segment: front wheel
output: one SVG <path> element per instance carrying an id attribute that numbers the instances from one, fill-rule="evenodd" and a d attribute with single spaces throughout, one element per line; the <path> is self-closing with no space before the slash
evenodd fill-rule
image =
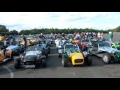
<path id="1" fill-rule="evenodd" d="M 92 64 L 92 56 L 88 56 L 86 59 L 86 65 L 91 66 Z"/>
<path id="2" fill-rule="evenodd" d="M 110 54 L 106 54 L 108 53 L 104 54 L 102 59 L 105 64 L 109 64 L 111 60 L 111 58 Z"/>
<path id="3" fill-rule="evenodd" d="M 46 59 L 42 59 L 42 67 L 46 67 Z"/>
<path id="4" fill-rule="evenodd" d="M 45 57 L 48 58 L 48 50 L 46 48 L 43 52 L 43 55 L 47 56 Z"/>

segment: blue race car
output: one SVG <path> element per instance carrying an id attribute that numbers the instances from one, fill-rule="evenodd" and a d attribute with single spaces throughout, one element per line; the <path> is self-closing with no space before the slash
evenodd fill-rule
<path id="1" fill-rule="evenodd" d="M 6 51 L 10 51 L 8 50 L 12 51 L 13 55 L 20 55 L 20 53 L 24 51 L 24 48 L 20 46 L 16 45 L 11 45 L 7 47 L 6 50 Z"/>

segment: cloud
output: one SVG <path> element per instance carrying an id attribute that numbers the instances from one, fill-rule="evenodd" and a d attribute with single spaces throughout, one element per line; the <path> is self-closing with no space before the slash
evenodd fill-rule
<path id="1" fill-rule="evenodd" d="M 19 31 L 25 29 L 42 28 L 85 28 L 102 29 L 110 29 L 115 28 L 120 25 L 120 12 L 0 12 L 0 24 L 5 25 L 11 30 L 17 30 Z"/>

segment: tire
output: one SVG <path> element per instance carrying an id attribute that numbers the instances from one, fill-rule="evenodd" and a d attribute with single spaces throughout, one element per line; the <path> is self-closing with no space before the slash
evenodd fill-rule
<path id="1" fill-rule="evenodd" d="M 68 59 L 63 57 L 62 59 L 62 63 L 63 67 L 68 67 Z"/>
<path id="2" fill-rule="evenodd" d="M 85 61 L 86 63 L 86 65 L 91 66 L 92 64 L 92 56 L 88 56 Z"/>
<path id="3" fill-rule="evenodd" d="M 17 55 L 19 56 L 21 52 L 20 51 L 19 49 Z"/>
<path id="4" fill-rule="evenodd" d="M 120 50 L 120 47 L 116 48 L 119 50 Z"/>
<path id="5" fill-rule="evenodd" d="M 11 53 L 11 62 L 13 59 L 13 53 Z"/>
<path id="6" fill-rule="evenodd" d="M 105 64 L 109 64 L 111 62 L 111 58 L 110 54 L 107 53 L 103 55 L 102 59 Z"/>
<path id="7" fill-rule="evenodd" d="M 50 54 L 50 48 L 48 48 L 48 54 Z"/>
<path id="8" fill-rule="evenodd" d="M 58 57 L 61 58 L 62 56 L 60 53 Z"/>
<path id="9" fill-rule="evenodd" d="M 47 56 L 45 57 L 48 58 L 48 50 L 46 48 L 43 52 L 43 55 Z"/>
<path id="10" fill-rule="evenodd" d="M 11 61 L 13 60 L 13 56 L 12 52 L 10 56 L 10 54 L 6 54 L 6 58 L 10 58 L 10 62 Z"/>
<path id="11" fill-rule="evenodd" d="M 82 52 L 87 50 L 87 47 L 82 47 Z"/>
<path id="12" fill-rule="evenodd" d="M 17 60 L 14 60 L 14 65 L 15 69 L 19 69 L 20 67 L 20 63 L 19 59 L 15 59 Z"/>
<path id="13" fill-rule="evenodd" d="M 46 67 L 46 59 L 44 57 L 42 60 L 42 67 Z"/>

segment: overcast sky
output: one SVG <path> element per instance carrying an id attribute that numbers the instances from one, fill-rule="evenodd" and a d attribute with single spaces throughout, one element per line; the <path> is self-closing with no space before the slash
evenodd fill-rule
<path id="1" fill-rule="evenodd" d="M 25 29 L 43 28 L 75 28 L 86 28 L 101 29 L 105 30 L 106 29 L 112 29 L 117 27 L 120 26 L 120 12 L 0 12 L 0 24 L 4 25 L 10 30 L 17 30 L 19 31 Z"/>

